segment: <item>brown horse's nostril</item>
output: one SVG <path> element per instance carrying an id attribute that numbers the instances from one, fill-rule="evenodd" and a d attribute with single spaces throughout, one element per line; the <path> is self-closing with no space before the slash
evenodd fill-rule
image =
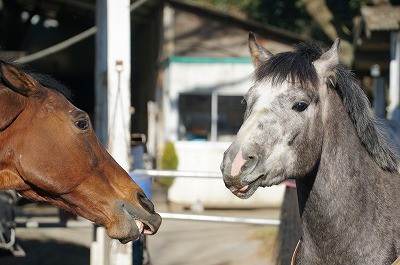
<path id="1" fill-rule="evenodd" d="M 146 210 L 151 213 L 154 213 L 154 206 L 152 202 L 145 196 L 146 195 L 138 191 L 138 195 L 137 196 L 140 203 L 142 207 Z"/>

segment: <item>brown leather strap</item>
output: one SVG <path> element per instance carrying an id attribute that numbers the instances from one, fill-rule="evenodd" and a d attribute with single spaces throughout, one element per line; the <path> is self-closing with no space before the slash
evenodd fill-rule
<path id="1" fill-rule="evenodd" d="M 297 244 L 295 248 L 294 252 L 291 259 L 291 265 L 295 265 L 295 263 L 298 253 L 301 243 L 302 240 L 300 239 Z"/>

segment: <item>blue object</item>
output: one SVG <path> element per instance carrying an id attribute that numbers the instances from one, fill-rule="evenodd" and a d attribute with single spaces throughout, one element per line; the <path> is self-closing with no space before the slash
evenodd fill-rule
<path id="1" fill-rule="evenodd" d="M 146 174 L 136 174 L 132 172 L 129 175 L 138 185 L 144 192 L 148 199 L 151 199 L 151 188 L 152 180 L 150 176 Z"/>

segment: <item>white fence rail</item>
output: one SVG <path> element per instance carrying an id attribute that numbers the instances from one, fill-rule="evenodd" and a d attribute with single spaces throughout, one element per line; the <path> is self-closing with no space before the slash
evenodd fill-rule
<path id="1" fill-rule="evenodd" d="M 138 169 L 131 172 L 131 173 L 139 175 L 146 175 L 157 178 L 160 177 L 168 177 L 172 178 L 176 177 L 195 178 L 219 178 L 223 179 L 221 173 L 213 172 L 200 172 L 184 171 L 162 170 L 150 170 Z"/>
<path id="2" fill-rule="evenodd" d="M 231 223 L 261 225 L 277 226 L 280 224 L 280 220 L 274 219 L 268 219 L 245 217 L 219 216 L 212 215 L 192 214 L 161 212 L 160 214 L 162 218 L 167 219 L 179 220 L 196 221 L 218 222 Z M 222 174 L 215 172 L 198 172 L 182 171 L 160 170 L 148 170 L 140 169 L 130 172 L 136 175 L 146 175 L 154 178 L 165 177 L 205 178 L 222 178 Z M 35 228 L 58 227 L 64 227 L 68 228 L 75 227 L 88 227 L 93 226 L 93 223 L 86 221 L 49 222 L 43 222 L 29 221 L 23 222 L 18 222 L 17 227 Z"/>

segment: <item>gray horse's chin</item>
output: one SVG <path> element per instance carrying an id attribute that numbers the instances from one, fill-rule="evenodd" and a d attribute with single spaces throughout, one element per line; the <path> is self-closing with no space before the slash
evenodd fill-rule
<path id="1" fill-rule="evenodd" d="M 233 194 L 242 199 L 247 199 L 251 197 L 259 187 L 269 187 L 275 185 L 277 185 L 285 181 L 285 177 L 282 175 L 280 175 L 272 177 L 271 176 L 267 174 L 263 174 L 250 183 L 244 186 L 240 189 L 236 189 L 232 190 Z"/>
<path id="2" fill-rule="evenodd" d="M 232 190 L 233 194 L 242 199 L 246 199 L 252 196 L 255 192 L 261 185 L 265 176 L 263 175 L 261 175 L 252 182 L 246 185 L 240 189 L 233 191 Z"/>
<path id="3" fill-rule="evenodd" d="M 269 187 L 274 185 L 278 185 L 282 183 L 282 182 L 286 180 L 283 176 L 278 176 L 276 177 L 270 178 L 266 177 L 263 179 L 260 185 L 262 187 Z"/>

